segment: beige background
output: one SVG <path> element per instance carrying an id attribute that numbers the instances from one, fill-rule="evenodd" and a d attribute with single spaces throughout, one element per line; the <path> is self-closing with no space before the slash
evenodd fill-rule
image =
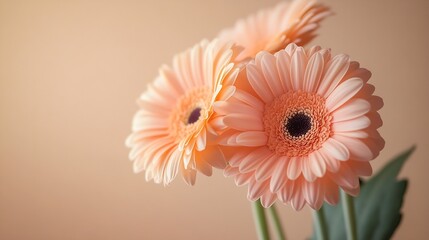
<path id="1" fill-rule="evenodd" d="M 134 175 L 123 142 L 130 130 L 131 117 L 136 110 L 135 100 L 157 73 L 157 68 L 163 63 L 170 63 L 172 55 L 192 45 L 204 37 L 212 38 L 224 27 L 229 26 L 237 19 L 264 7 L 273 5 L 276 1 L 241 0 L 237 1 L 201 0 L 172 1 L 0 1 L 0 239 L 256 239 L 245 188 L 235 188 L 232 179 L 224 179 L 219 171 L 211 179 L 200 175 L 194 188 L 187 187 L 180 179 L 168 188 L 145 182 L 143 175 Z M 429 155 L 428 125 L 429 81 L 429 0 L 364 0 L 358 1 L 324 0 L 337 14 L 324 22 L 319 37 L 313 43 L 332 48 L 335 53 L 347 53 L 373 71 L 372 83 L 376 85 L 378 94 L 385 98 L 385 106 L 381 112 L 385 122 L 381 131 L 387 142 L 386 148 L 373 164 L 377 170 L 391 157 L 414 143 L 418 143 L 419 149 L 400 175 L 411 179 L 404 209 L 404 220 L 394 239 L 422 239 L 429 235 L 428 179 Z M 290 207 L 281 205 L 280 210 L 289 239 L 304 239 L 311 232 L 311 213 L 308 208 L 296 214 Z"/>

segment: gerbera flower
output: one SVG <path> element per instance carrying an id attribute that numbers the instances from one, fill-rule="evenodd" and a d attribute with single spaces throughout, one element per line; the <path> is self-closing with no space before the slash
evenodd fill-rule
<path id="1" fill-rule="evenodd" d="M 367 82 L 371 75 L 369 71 L 360 67 L 358 62 L 350 61 L 349 57 L 343 54 L 332 56 L 330 50 L 314 47 L 307 51 L 291 43 L 286 48 L 273 55 L 267 52 L 261 52 L 246 67 L 246 74 L 244 80 L 248 81 L 250 92 L 237 88 L 234 94 L 228 100 L 215 102 L 215 111 L 219 114 L 217 121 L 222 122 L 227 129 L 220 144 L 228 146 L 242 146 L 235 149 L 224 172 L 226 176 L 233 176 L 237 185 L 248 184 L 248 198 L 253 201 L 259 199 L 266 208 L 279 199 L 284 203 L 290 203 L 294 209 L 300 210 L 306 203 L 314 209 L 319 209 L 324 201 L 335 205 L 338 201 L 339 188 L 354 196 L 359 193 L 359 176 L 369 176 L 373 173 L 369 161 L 375 158 L 384 146 L 384 142 L 377 130 L 382 124 L 378 111 L 383 105 L 382 99 L 373 95 L 374 87 Z"/>
<path id="2" fill-rule="evenodd" d="M 215 132 L 211 127 L 210 119 L 213 114 L 213 106 L 214 101 L 226 98 L 235 87 L 229 87 L 235 80 L 238 70 L 231 61 L 237 53 L 237 48 L 231 44 L 223 44 L 216 40 L 210 43 L 205 40 L 190 49 L 174 57 L 173 62 L 173 67 L 163 66 L 160 70 L 159 76 L 155 80 L 139 98 L 138 103 L 140 110 L 135 114 L 132 126 L 133 133 L 129 136 L 126 142 L 127 146 L 131 148 L 129 158 L 134 161 L 134 171 L 137 173 L 145 170 L 146 181 L 152 180 L 156 183 L 169 184 L 176 176 L 179 171 L 186 182 L 192 186 L 195 182 L 197 170 L 208 176 L 212 174 L 212 167 L 223 168 L 227 165 L 222 153 L 217 145 L 211 144 Z"/>
<path id="3" fill-rule="evenodd" d="M 332 13 L 327 8 L 318 3 L 317 0 L 296 0 L 289 2 L 283 2 L 271 9 L 261 10 L 256 14 L 244 19 L 238 21 L 233 28 L 225 30 L 220 33 L 220 38 L 227 42 L 232 41 L 243 47 L 244 51 L 239 55 L 237 61 L 240 61 L 247 58 L 254 58 L 258 52 L 264 50 L 273 53 L 285 48 L 288 43 L 295 43 L 302 46 L 310 41 L 316 36 L 315 31 L 319 26 L 319 22 Z"/>

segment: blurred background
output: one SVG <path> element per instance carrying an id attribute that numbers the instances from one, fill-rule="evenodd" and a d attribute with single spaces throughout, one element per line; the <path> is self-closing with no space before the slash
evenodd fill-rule
<path id="1" fill-rule="evenodd" d="M 123 140 L 130 133 L 131 119 L 137 108 L 135 100 L 157 73 L 158 67 L 164 63 L 171 63 L 172 56 L 204 38 L 213 38 L 220 30 L 233 24 L 236 20 L 263 8 L 275 5 L 278 1 L 237 0 L 125 1 L 0 1 L 0 239 L 131 239 L 256 239 L 250 204 L 246 198 L 246 187 L 238 188 L 218 170 L 211 179 L 199 174 L 196 187 L 187 187 L 179 177 L 170 187 L 146 183 L 143 174 L 134 175 Z M 429 202 L 428 174 L 429 136 L 429 81 L 427 72 L 429 65 L 429 0 L 402 1 L 366 0 L 357 1 L 323 0 L 337 13 L 323 22 L 318 37 L 312 43 L 332 48 L 334 53 L 347 53 L 374 73 L 370 82 L 376 86 L 376 93 L 384 98 L 385 106 L 381 112 L 384 122 L 381 132 L 387 141 L 385 149 L 373 165 L 377 171 L 393 156 L 415 143 L 419 148 L 402 171 L 401 177 L 409 178 L 410 184 L 405 200 L 403 221 L 393 239 L 423 239 L 428 236 Z M 278 206 L 289 239 L 304 239 L 311 234 L 311 212 L 309 208 L 297 213 L 288 206 Z"/>

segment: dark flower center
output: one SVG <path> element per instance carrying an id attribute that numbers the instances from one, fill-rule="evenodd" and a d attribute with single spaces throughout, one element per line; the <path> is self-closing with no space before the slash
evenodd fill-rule
<path id="1" fill-rule="evenodd" d="M 194 109 L 189 116 L 187 122 L 187 124 L 192 124 L 196 122 L 200 118 L 201 114 L 201 108 L 198 107 Z"/>
<path id="2" fill-rule="evenodd" d="M 285 122 L 284 129 L 290 136 L 295 137 L 299 137 L 304 135 L 310 130 L 312 126 L 311 119 L 308 115 L 304 113 L 299 112 L 289 117 Z"/>

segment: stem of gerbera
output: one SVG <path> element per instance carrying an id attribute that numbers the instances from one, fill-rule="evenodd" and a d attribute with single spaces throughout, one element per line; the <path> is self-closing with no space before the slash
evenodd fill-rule
<path id="1" fill-rule="evenodd" d="M 343 191 L 341 191 L 341 195 L 343 208 L 343 212 L 345 220 L 346 225 L 347 237 L 348 240 L 357 240 L 356 216 L 355 214 L 354 201 L 353 197 L 349 195 Z"/>
<path id="2" fill-rule="evenodd" d="M 282 240 L 286 240 L 286 237 L 284 233 L 280 219 L 277 213 L 277 211 L 275 205 L 272 205 L 269 209 L 271 218 L 274 223 L 277 237 L 277 239 Z"/>
<path id="3" fill-rule="evenodd" d="M 328 239 L 327 225 L 324 213 L 324 209 L 323 207 L 318 210 L 319 211 L 314 211 L 314 218 L 316 229 L 316 235 L 318 240 L 328 240 L 329 238 Z"/>
<path id="4" fill-rule="evenodd" d="M 269 234 L 265 213 L 265 211 L 259 200 L 256 201 L 252 203 L 253 214 L 259 240 L 268 240 L 270 239 Z"/>

